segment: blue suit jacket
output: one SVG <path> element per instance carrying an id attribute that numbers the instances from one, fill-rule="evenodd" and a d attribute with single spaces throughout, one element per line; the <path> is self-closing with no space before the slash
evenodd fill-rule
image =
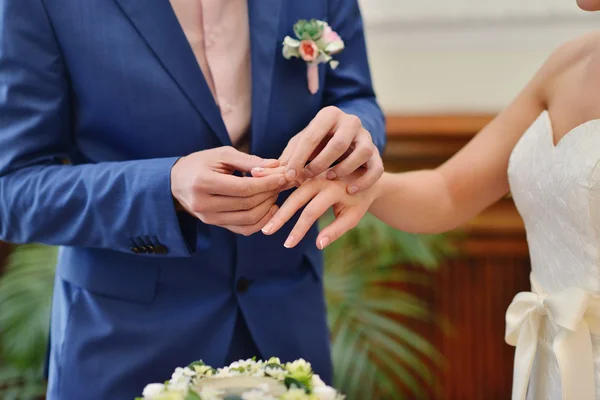
<path id="1" fill-rule="evenodd" d="M 217 367 L 225 361 L 238 307 L 242 310 L 255 341 L 264 356 L 276 355 L 286 360 L 304 357 L 327 379 L 332 375 L 322 282 L 322 260 L 315 246 L 316 227 L 295 250 L 281 246 L 294 221 L 276 235 L 242 237 L 176 213 L 170 191 L 170 169 L 179 156 L 231 143 L 216 105 L 168 0 L 0 0 L 0 239 L 16 243 L 38 242 L 61 246 L 53 305 L 49 399 L 124 399 L 139 394 L 145 383 L 165 380 L 174 367 L 201 358 Z M 372 89 L 360 13 L 356 0 L 249 0 L 251 36 L 252 88 L 251 153 L 277 159 L 288 142 L 323 107 L 331 104 L 360 117 L 381 150 L 385 142 L 384 121 Z M 281 42 L 300 18 L 327 20 L 346 42 L 346 50 L 337 57 L 341 64 L 335 71 L 320 65 L 321 88 L 315 96 L 307 92 L 306 65 L 300 60 L 285 60 L 281 54 Z"/>

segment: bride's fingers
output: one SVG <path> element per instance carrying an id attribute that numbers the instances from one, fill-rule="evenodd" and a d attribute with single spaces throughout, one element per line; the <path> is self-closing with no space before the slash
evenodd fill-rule
<path id="1" fill-rule="evenodd" d="M 257 178 L 264 177 L 277 174 L 284 174 L 286 170 L 285 165 L 280 167 L 272 168 L 268 168 L 258 167 L 252 169 L 252 176 Z M 301 172 L 294 181 L 290 181 L 281 191 L 284 191 L 294 187 L 299 187 L 305 182 L 307 178 Z"/>
<path id="2" fill-rule="evenodd" d="M 274 168 L 279 166 L 280 164 L 278 159 L 265 159 L 260 166 L 266 168 Z"/>
<path id="3" fill-rule="evenodd" d="M 287 248 L 292 248 L 298 244 L 304 237 L 309 230 L 317 221 L 322 215 L 326 213 L 329 208 L 340 200 L 340 199 L 336 197 L 336 192 L 332 191 L 322 191 L 314 197 L 303 211 L 294 227 L 285 242 L 284 246 Z"/>
<path id="4" fill-rule="evenodd" d="M 252 169 L 251 172 L 253 177 L 262 177 L 271 175 L 276 174 L 284 174 L 286 169 L 285 165 L 278 167 L 271 168 L 263 167 L 257 167 Z"/>
<path id="5" fill-rule="evenodd" d="M 290 195 L 270 221 L 266 224 L 262 230 L 263 233 L 267 235 L 271 235 L 277 232 L 287 221 L 294 216 L 296 212 L 313 199 L 318 192 L 318 185 L 309 183 L 300 187 Z"/>
<path id="6" fill-rule="evenodd" d="M 366 211 L 362 211 L 357 208 L 352 208 L 350 209 L 346 209 L 339 214 L 333 222 L 326 227 L 322 229 L 317 238 L 317 247 L 322 250 L 329 245 L 338 239 L 344 234 L 350 230 L 356 227 L 360 220 L 364 215 Z"/>

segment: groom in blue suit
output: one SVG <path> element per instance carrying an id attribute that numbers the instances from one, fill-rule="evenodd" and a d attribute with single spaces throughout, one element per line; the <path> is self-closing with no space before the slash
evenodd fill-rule
<path id="1" fill-rule="evenodd" d="M 139 394 L 146 383 L 168 380 L 172 370 L 199 358 L 216 367 L 240 358 L 280 356 L 284 361 L 305 357 L 326 381 L 333 379 L 322 280 L 323 266 L 319 248 L 315 247 L 316 227 L 292 249 L 283 246 L 294 222 L 270 237 L 259 233 L 286 196 L 287 183 L 294 182 L 309 159 L 307 178 L 323 173 L 336 161 L 346 169 L 355 162 L 369 177 L 350 186 L 349 193 L 367 188 L 382 173 L 379 152 L 385 144 L 384 121 L 372 89 L 360 13 L 357 0 L 247 0 L 251 94 L 251 109 L 246 148 L 233 142 L 206 74 L 196 58 L 192 41 L 168 0 L 0 0 L 0 239 L 15 243 L 37 242 L 61 246 L 52 309 L 48 399 L 85 400 L 129 399 Z M 337 70 L 319 64 L 319 88 L 313 95 L 307 88 L 307 67 L 305 61 L 284 59 L 281 44 L 299 18 L 326 20 L 346 43 Z M 251 169 L 280 163 L 287 167 L 281 176 L 251 177 Z M 317 166 L 309 163 L 316 154 L 322 155 Z"/>

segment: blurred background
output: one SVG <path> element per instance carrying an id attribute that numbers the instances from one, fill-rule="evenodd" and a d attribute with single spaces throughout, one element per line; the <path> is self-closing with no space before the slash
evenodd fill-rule
<path id="1" fill-rule="evenodd" d="M 348 399 L 402 399 L 499 400 L 510 398 L 513 349 L 504 344 L 504 313 L 515 293 L 528 289 L 530 272 L 524 228 L 509 196 L 457 231 L 444 236 L 414 236 L 391 230 L 372 218 L 365 218 L 358 228 L 326 250 L 326 285 L 337 386 L 348 394 Z M 361 0 L 376 91 L 388 119 L 388 147 L 384 157 L 387 170 L 397 171 L 434 167 L 447 160 L 502 109 L 528 81 L 554 48 L 572 38 L 598 28 L 600 15 L 589 15 L 577 9 L 574 0 Z M 0 243 L 0 399 L 36 399 L 44 396 L 43 366 L 56 249 L 40 246 L 11 246 Z"/>
<path id="2" fill-rule="evenodd" d="M 373 77 L 378 96 L 388 119 L 388 146 L 384 158 L 387 170 L 400 171 L 410 169 L 435 167 L 449 158 L 514 98 L 557 46 L 580 35 L 596 30 L 600 27 L 600 15 L 580 11 L 574 0 L 435 0 L 421 1 L 399 0 L 362 0 Z M 407 378 L 404 383 L 404 398 L 509 400 L 512 381 L 513 349 L 504 343 L 505 311 L 516 293 L 529 288 L 530 269 L 524 226 L 509 196 L 461 229 L 460 235 L 439 239 L 453 243 L 455 252 L 442 254 L 424 289 L 416 290 L 412 284 L 401 288 L 404 292 L 413 294 L 426 304 L 431 324 L 419 325 L 408 322 L 414 333 L 425 339 L 439 352 L 441 362 L 435 362 L 438 353 L 426 358 L 430 361 L 431 381 L 418 375 L 419 364 L 403 361 L 410 373 L 400 372 L 401 377 L 416 376 L 418 389 L 412 390 Z M 416 350 L 423 362 L 424 352 Z M 383 394 L 381 398 L 401 398 Z M 406 314 L 399 319 L 408 321 Z"/>

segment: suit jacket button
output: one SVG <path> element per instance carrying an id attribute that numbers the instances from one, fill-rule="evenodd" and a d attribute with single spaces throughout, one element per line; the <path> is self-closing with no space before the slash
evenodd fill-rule
<path id="1" fill-rule="evenodd" d="M 242 294 L 243 293 L 247 292 L 250 284 L 249 280 L 245 278 L 240 278 L 237 282 L 236 288 L 238 293 Z"/>
<path id="2" fill-rule="evenodd" d="M 155 247 L 152 245 L 147 245 L 146 247 L 148 255 L 149 254 L 155 254 Z"/>
<path id="3" fill-rule="evenodd" d="M 148 254 L 149 252 L 149 250 L 147 246 L 143 245 L 139 247 L 140 251 L 144 254 Z"/>
<path id="4" fill-rule="evenodd" d="M 139 254 L 141 252 L 139 248 L 140 247 L 132 247 L 131 246 L 130 251 L 136 254 Z"/>
<path id="5" fill-rule="evenodd" d="M 165 246 L 161 244 L 154 246 L 154 248 L 155 254 L 159 254 L 163 255 L 168 253 L 168 248 Z"/>

